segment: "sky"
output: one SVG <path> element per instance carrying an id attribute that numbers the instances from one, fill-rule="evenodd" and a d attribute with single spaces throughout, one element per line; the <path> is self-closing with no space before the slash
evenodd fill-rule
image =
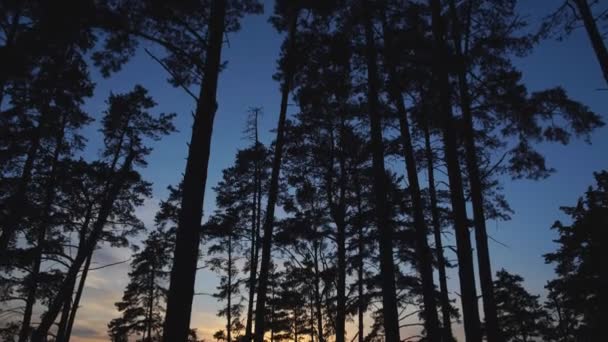
<path id="1" fill-rule="evenodd" d="M 496 242 L 490 241 L 493 271 L 504 268 L 525 278 L 525 285 L 530 292 L 542 295 L 547 281 L 553 277 L 552 266 L 544 263 L 542 255 L 557 248 L 552 240 L 557 236 L 549 229 L 556 219 L 569 221 L 559 210 L 560 206 L 573 204 L 593 181 L 592 172 L 608 168 L 608 128 L 602 127 L 591 136 L 592 146 L 576 139 L 567 146 L 548 144 L 540 146 L 549 163 L 558 171 L 546 180 L 534 181 L 503 179 L 504 193 L 515 213 L 508 222 L 488 222 L 488 233 Z M 266 20 L 272 11 L 272 1 L 265 1 L 265 14 L 246 17 L 242 22 L 242 30 L 229 36 L 229 43 L 224 47 L 222 58 L 229 63 L 220 76 L 217 101 L 219 105 L 214 127 L 205 202 L 205 214 L 213 210 L 214 194 L 211 189 L 221 179 L 221 171 L 232 163 L 236 150 L 248 144 L 244 132 L 247 110 L 251 107 L 263 107 L 260 128 L 262 142 L 269 143 L 275 135 L 271 131 L 276 125 L 280 99 L 278 83 L 272 79 L 282 38 Z M 151 229 L 158 202 L 167 196 L 166 186 L 178 184 L 184 169 L 194 101 L 182 90 L 166 84 L 166 72 L 147 55 L 139 53 L 118 73 L 109 79 L 104 79 L 94 70 L 93 78 L 97 84 L 96 95 L 85 106 L 92 116 L 100 118 L 110 91 L 117 93 L 130 91 L 136 83 L 145 86 L 158 104 L 157 111 L 178 113 L 176 124 L 179 131 L 154 144 L 148 167 L 141 171 L 145 178 L 153 183 L 153 196 L 138 211 L 138 215 Z M 548 40 L 541 43 L 530 56 L 515 60 L 530 91 L 562 85 L 572 98 L 585 104 L 608 121 L 608 91 L 596 90 L 606 86 L 585 32 L 579 29 L 563 41 Z M 128 263 L 90 272 L 74 331 L 73 340 L 79 342 L 106 341 L 107 322 L 118 316 L 113 304 L 119 300 L 127 283 Z M 225 323 L 215 315 L 219 306 L 215 299 L 203 295 L 195 297 L 191 327 L 197 328 L 201 336 L 211 340 L 210 336 Z M 521 0 L 520 12 L 534 26 L 538 18 L 549 13 L 557 2 L 548 0 Z M 100 265 L 129 259 L 129 250 L 104 248 L 96 252 L 93 263 Z M 196 292 L 212 292 L 218 283 L 217 276 L 204 270 L 198 272 Z M 93 126 L 84 131 L 94 145 L 99 139 L 98 126 Z M 457 273 L 450 273 L 449 285 L 453 298 L 458 290 Z M 295 113 L 296 107 L 290 106 L 287 114 Z M 96 153 L 96 146 L 85 153 Z"/>

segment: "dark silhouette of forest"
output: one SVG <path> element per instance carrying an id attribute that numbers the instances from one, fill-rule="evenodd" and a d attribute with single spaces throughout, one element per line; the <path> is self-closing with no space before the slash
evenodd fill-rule
<path id="1" fill-rule="evenodd" d="M 571 97 L 561 86 L 530 92 L 512 59 L 529 55 L 542 40 L 564 37 L 578 27 L 585 31 L 608 88 L 608 10 L 602 0 L 563 0 L 550 2 L 542 23 L 529 23 L 516 11 L 516 0 L 276 0 L 270 22 L 284 38 L 274 77 L 280 86 L 280 110 L 272 144 L 262 143 L 258 126 L 262 108 L 251 107 L 246 124 L 247 146 L 238 152 L 211 194 L 205 194 L 214 125 L 218 84 L 225 66 L 221 51 L 244 17 L 265 11 L 259 0 L 65 0 L 51 1 L 1 0 L 0 7 L 0 337 L 3 341 L 70 342 L 95 250 L 131 246 L 129 280 L 121 300 L 114 304 L 119 314 L 106 326 L 110 341 L 201 341 L 190 324 L 197 271 L 205 267 L 218 274 L 219 282 L 212 295 L 219 301 L 225 326 L 212 337 L 218 341 L 360 341 L 455 341 L 455 326 L 462 325 L 466 342 L 557 341 L 604 341 L 608 324 L 606 249 L 608 221 L 608 170 L 588 175 L 591 186 L 576 203 L 564 203 L 568 221 L 555 223 L 557 249 L 543 256 L 555 269 L 555 277 L 546 284 L 546 299 L 526 291 L 521 276 L 492 268 L 487 220 L 508 220 L 512 212 L 502 190 L 504 178 L 542 180 L 555 171 L 537 146 L 584 140 L 605 123 L 600 115 Z M 111 93 L 97 123 L 82 105 L 95 94 L 94 68 L 110 79 L 136 54 L 149 54 L 174 87 L 181 88 L 195 102 L 192 113 L 160 113 L 147 89 L 138 84 L 126 93 Z M 152 184 L 141 177 L 154 142 L 174 132 L 175 116 L 193 116 L 186 163 L 180 183 L 168 188 L 170 196 L 161 203 L 153 227 L 146 227 L 134 212 L 151 194 Z M 88 142 L 82 131 L 91 126 L 99 129 L 104 143 L 95 158 L 82 157 Z M 203 204 L 215 195 L 216 209 L 203 217 Z M 447 272 L 457 273 L 457 287 L 449 288 Z M 297 114 L 287 115 L 289 104 L 297 105 Z"/>

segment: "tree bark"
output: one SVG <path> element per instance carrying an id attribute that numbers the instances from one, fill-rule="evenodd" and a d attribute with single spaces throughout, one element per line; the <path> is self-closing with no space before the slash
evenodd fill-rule
<path id="1" fill-rule="evenodd" d="M 442 335 L 444 341 L 454 341 L 451 325 L 450 302 L 448 292 L 446 270 L 446 262 L 443 251 L 443 246 L 441 234 L 441 228 L 437 197 L 434 174 L 434 162 L 433 153 L 431 148 L 429 127 L 428 120 L 424 124 L 425 145 L 427 165 L 427 169 L 430 197 L 430 206 L 435 244 L 438 266 L 440 289 L 440 296 L 442 315 Z"/>
<path id="2" fill-rule="evenodd" d="M 246 318 L 245 341 L 251 341 L 253 338 L 253 312 L 255 296 L 255 290 L 257 282 L 257 274 L 259 254 L 259 237 L 261 214 L 262 181 L 261 176 L 260 164 L 263 160 L 263 155 L 260 154 L 261 148 L 258 138 L 257 119 L 257 113 L 256 111 L 255 124 L 255 144 L 256 154 L 254 177 L 254 190 L 252 208 L 252 218 L 251 237 L 252 241 L 251 245 L 250 262 L 250 269 L 249 292 L 247 318 Z"/>
<path id="3" fill-rule="evenodd" d="M 597 24 L 590 9 L 589 4 L 587 0 L 574 0 L 575 3 L 579 11 L 591 42 L 602 71 L 606 83 L 608 84 L 608 51 L 604 42 L 601 34 L 598 29 Z"/>
<path id="4" fill-rule="evenodd" d="M 287 106 L 289 95 L 293 80 L 294 67 L 293 55 L 295 54 L 297 22 L 299 12 L 295 7 L 292 11 L 289 25 L 288 48 L 284 83 L 282 87 L 282 92 L 278 126 L 269 190 L 267 205 L 264 224 L 264 233 L 262 241 L 262 255 L 260 267 L 260 275 L 257 291 L 254 342 L 263 342 L 265 330 L 265 310 L 269 271 L 271 260 L 272 237 L 274 225 L 274 213 L 278 195 L 278 185 L 283 151 Z"/>
<path id="5" fill-rule="evenodd" d="M 232 342 L 231 327 L 231 319 L 232 319 L 231 315 L 232 279 L 232 235 L 231 237 L 232 232 L 230 232 L 228 238 L 228 263 L 227 272 L 228 276 L 227 285 L 227 310 L 226 314 L 227 322 L 226 328 L 227 332 L 227 342 Z"/>
<path id="6" fill-rule="evenodd" d="M 497 315 L 497 310 L 494 295 L 492 274 L 484 210 L 483 189 L 480 172 L 477 161 L 477 149 L 475 145 L 474 131 L 471 107 L 471 101 L 467 76 L 467 68 L 465 64 L 465 57 L 461 45 L 461 30 L 454 0 L 450 0 L 450 11 L 453 23 L 453 28 L 452 32 L 456 56 L 458 60 L 458 81 L 460 93 L 460 104 L 464 121 L 465 156 L 472 202 L 479 273 L 479 280 L 481 285 L 486 331 L 488 342 L 498 342 L 502 341 Z"/>
<path id="7" fill-rule="evenodd" d="M 337 272 L 336 295 L 336 309 L 335 328 L 336 342 L 344 342 L 345 336 L 346 304 L 346 197 L 346 163 L 344 153 L 344 115 L 340 115 L 340 125 L 338 143 L 339 154 L 337 159 L 339 164 L 338 187 L 338 197 L 337 204 L 334 198 L 334 161 L 335 153 L 334 123 L 331 117 L 328 124 L 329 134 L 329 161 L 327 165 L 326 180 L 326 194 L 331 217 L 336 225 L 336 230 L 335 239 L 337 247 Z"/>
<path id="8" fill-rule="evenodd" d="M 429 247 L 427 238 L 428 230 L 424 215 L 424 204 L 421 195 L 418 177 L 418 173 L 410 131 L 409 122 L 401 90 L 395 78 L 396 74 L 394 59 L 392 55 L 392 34 L 384 18 L 383 23 L 385 55 L 386 63 L 388 69 L 389 87 L 390 96 L 398 112 L 402 146 L 406 165 L 406 171 L 409 184 L 409 190 L 413 208 L 413 216 L 416 242 L 417 267 L 421 277 L 424 308 L 423 309 L 424 324 L 428 340 L 432 342 L 440 342 L 440 331 L 435 298 L 435 289 L 433 275 L 432 255 Z"/>
<path id="9" fill-rule="evenodd" d="M 79 281 L 79 283 L 73 302 L 70 312 L 69 318 L 66 326 L 63 340 L 57 339 L 57 342 L 66 342 L 70 341 L 72 331 L 79 306 L 80 301 L 82 296 L 88 275 L 92 258 L 92 252 L 86 260 L 83 267 Z"/>
<path id="10" fill-rule="evenodd" d="M 451 200 L 457 249 L 462 307 L 463 311 L 466 341 L 471 342 L 480 342 L 482 338 L 479 316 L 471 245 L 467 219 L 466 208 L 457 145 L 457 140 L 455 134 L 450 92 L 449 73 L 447 67 L 448 61 L 442 61 L 441 57 L 450 56 L 444 38 L 444 30 L 441 15 L 441 6 L 439 0 L 430 0 L 432 15 L 432 26 L 435 48 L 434 70 L 439 93 L 439 105 L 443 120 L 443 132 L 445 155 L 448 173 Z"/>
<path id="11" fill-rule="evenodd" d="M 210 149 L 214 118 L 217 108 L 216 96 L 221 60 L 221 52 L 225 27 L 225 17 L 227 4 L 227 0 L 213 0 L 211 6 L 208 42 L 208 50 L 205 63 L 203 80 L 196 109 L 189 148 L 186 168 L 183 180 L 183 191 L 176 235 L 176 240 L 173 264 L 170 277 L 170 284 L 167 301 L 167 308 L 164 326 L 163 341 L 168 342 L 179 342 L 187 340 L 189 332 L 200 240 L 200 231 Z"/>
<path id="12" fill-rule="evenodd" d="M 377 65 L 377 53 L 374 40 L 373 25 L 371 15 L 371 7 L 368 0 L 363 0 L 365 35 L 365 50 L 368 80 L 367 85 L 367 92 L 369 112 L 373 175 L 374 175 L 373 187 L 375 198 L 375 217 L 377 228 L 380 232 L 379 242 L 380 252 L 380 266 L 382 294 L 385 341 L 399 341 L 399 319 L 397 307 L 397 301 L 395 279 L 395 269 L 393 257 L 393 230 L 388 217 L 386 191 L 387 182 L 384 164 L 384 150 L 382 138 L 381 115 L 379 111 L 379 91 Z"/>

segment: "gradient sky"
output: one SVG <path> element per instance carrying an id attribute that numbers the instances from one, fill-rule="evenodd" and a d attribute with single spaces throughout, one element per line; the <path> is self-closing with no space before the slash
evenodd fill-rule
<path id="1" fill-rule="evenodd" d="M 553 275 L 552 266 L 544 264 L 542 255 L 555 249 L 554 234 L 549 228 L 556 219 L 566 219 L 557 208 L 563 205 L 572 205 L 593 181 L 592 172 L 608 168 L 608 128 L 604 127 L 592 135 L 592 145 L 576 140 L 567 146 L 548 144 L 539 147 L 547 158 L 549 165 L 558 171 L 549 178 L 540 182 L 504 180 L 505 194 L 515 212 L 510 222 L 488 222 L 489 234 L 502 244 L 490 242 L 493 270 L 505 268 L 524 277 L 529 291 L 538 294 L 544 294 L 543 286 Z M 260 124 L 261 139 L 267 143 L 275 136 L 269 131 L 275 127 L 279 106 L 279 85 L 272 79 L 282 38 L 266 20 L 272 9 L 272 1 L 265 1 L 266 13 L 260 16 L 249 16 L 243 20 L 241 32 L 229 36 L 229 44 L 223 50 L 223 59 L 228 61 L 227 69 L 220 75 L 218 94 L 218 110 L 215 123 L 205 203 L 205 213 L 213 211 L 214 193 L 210 190 L 221 178 L 221 170 L 232 164 L 236 150 L 247 145 L 243 132 L 248 107 L 263 107 L 264 112 Z M 136 83 L 147 87 L 158 104 L 158 111 L 178 113 L 176 125 L 180 131 L 155 144 L 148 168 L 142 171 L 145 178 L 154 183 L 154 195 L 138 212 L 139 217 L 151 227 L 158 202 L 167 196 L 166 186 L 179 182 L 184 169 L 194 101 L 183 90 L 173 88 L 165 82 L 167 76 L 163 69 L 145 54 L 138 54 L 121 72 L 108 79 L 102 79 L 95 70 L 93 76 L 97 83 L 96 96 L 87 103 L 87 110 L 97 119 L 105 108 L 104 102 L 110 91 L 117 93 L 131 90 Z M 523 72 L 525 81 L 531 91 L 562 85 L 571 97 L 586 104 L 608 121 L 608 91 L 597 91 L 606 86 L 585 32 L 579 29 L 563 41 L 545 41 L 538 46 L 532 55 L 516 60 L 516 64 Z M 88 280 L 74 332 L 74 341 L 107 341 L 106 330 L 107 323 L 118 315 L 113 305 L 121 296 L 127 281 L 128 263 L 93 272 Z M 206 339 L 223 324 L 223 319 L 216 317 L 218 305 L 214 299 L 206 296 L 197 296 L 194 303 L 192 324 Z M 547 0 L 522 1 L 521 12 L 533 25 L 558 2 Z M 97 265 L 129 259 L 129 251 L 103 248 L 94 254 Z M 205 270 L 199 272 L 197 280 L 197 292 L 213 292 L 218 278 Z M 98 149 L 99 135 L 95 126 L 85 130 L 92 146 L 86 152 L 89 156 Z M 457 291 L 457 275 L 451 272 L 450 291 Z M 296 110 L 290 106 L 289 114 Z"/>

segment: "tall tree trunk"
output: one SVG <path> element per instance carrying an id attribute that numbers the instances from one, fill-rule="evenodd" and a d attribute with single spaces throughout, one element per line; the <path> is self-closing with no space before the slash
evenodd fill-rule
<path id="1" fill-rule="evenodd" d="M 254 177 L 254 191 L 252 201 L 251 243 L 250 260 L 249 292 L 245 334 L 245 341 L 252 341 L 252 331 L 253 311 L 255 291 L 257 276 L 257 261 L 258 247 L 257 249 L 259 232 L 258 223 L 259 218 L 258 201 L 258 193 L 259 187 L 258 183 L 261 183 L 259 171 L 259 162 L 256 158 L 255 164 Z M 258 149 L 257 132 L 257 127 L 256 130 L 255 148 Z"/>
<path id="2" fill-rule="evenodd" d="M 346 169 L 344 153 L 344 116 L 340 114 L 340 123 L 338 149 L 338 161 L 339 165 L 338 186 L 338 197 L 337 204 L 334 198 L 334 162 L 335 152 L 334 123 L 331 117 L 328 127 L 330 137 L 329 148 L 329 161 L 327 166 L 326 181 L 326 191 L 327 199 L 330 209 L 330 214 L 336 226 L 336 230 L 335 239 L 337 247 L 337 272 L 336 295 L 336 311 L 335 326 L 336 342 L 344 342 L 345 337 L 346 303 L 346 202 Z"/>
<path id="3" fill-rule="evenodd" d="M 465 57 L 461 45 L 461 28 L 454 0 L 450 0 L 449 3 L 453 26 L 452 32 L 458 66 L 458 78 L 460 102 L 464 123 L 465 157 L 471 194 L 474 219 L 479 276 L 482 293 L 484 316 L 486 323 L 486 331 L 488 342 L 502 342 L 493 287 L 492 274 L 485 218 L 482 181 L 477 161 L 477 149 L 475 145 L 475 135 L 472 116 L 470 92 L 467 77 L 467 67 L 465 63 Z"/>
<path id="4" fill-rule="evenodd" d="M 58 327 L 56 337 L 56 341 L 59 342 L 64 341 L 68 341 L 65 336 L 67 335 L 65 333 L 67 328 L 70 312 L 72 305 L 72 301 L 71 303 L 72 298 L 68 298 L 65 302 L 63 306 L 59 323 L 58 322 Z M 72 290 L 73 292 L 73 288 L 72 286 Z"/>
<path id="5" fill-rule="evenodd" d="M 217 108 L 216 96 L 221 60 L 227 0 L 213 0 L 211 6 L 208 40 L 208 48 L 205 64 L 203 81 L 201 85 L 193 126 L 186 167 L 183 180 L 183 191 L 177 229 L 173 264 L 170 277 L 170 286 L 168 291 L 167 306 L 164 328 L 163 341 L 168 342 L 177 342 L 186 341 L 189 333 L 200 240 L 200 230 L 212 134 L 214 119 Z"/>
<path id="6" fill-rule="evenodd" d="M 439 101 L 440 109 L 443 119 L 443 133 L 445 153 L 448 174 L 457 249 L 462 307 L 463 311 L 466 341 L 471 342 L 478 342 L 482 340 L 475 282 L 471 242 L 468 227 L 466 208 L 457 145 L 457 140 L 455 134 L 450 91 L 448 63 L 441 60 L 441 56 L 449 56 L 444 38 L 444 29 L 441 16 L 441 6 L 439 0 L 430 0 L 432 15 L 432 25 L 435 48 L 435 59 L 434 68 L 436 81 L 439 92 Z"/>
<path id="7" fill-rule="evenodd" d="M 232 342 L 231 329 L 231 315 L 232 283 L 232 235 L 231 237 L 232 232 L 230 232 L 228 238 L 228 262 L 227 273 L 228 277 L 227 284 L 227 310 L 226 314 L 227 322 L 226 328 L 227 332 L 227 342 Z"/>
<path id="8" fill-rule="evenodd" d="M 392 31 L 388 26 L 384 17 L 383 23 L 385 56 L 388 70 L 390 96 L 398 111 L 402 146 L 406 164 L 406 171 L 409 184 L 409 190 L 413 207 L 413 216 L 416 241 L 417 267 L 421 277 L 424 308 L 423 309 L 424 324 L 428 340 L 432 342 L 440 342 L 440 331 L 435 298 L 435 289 L 433 275 L 432 254 L 427 239 L 428 230 L 424 215 L 424 204 L 422 200 L 418 178 L 418 174 L 407 114 L 401 90 L 395 78 L 396 74 L 392 47 L 393 41 Z"/>
<path id="9" fill-rule="evenodd" d="M 346 300 L 346 248 L 345 235 L 346 225 L 342 216 L 338 222 L 336 222 L 337 230 L 336 238 L 337 242 L 337 250 L 338 258 L 337 263 L 338 271 L 337 269 L 336 304 L 336 320 L 335 324 L 336 330 L 336 342 L 345 342 Z"/>
<path id="10" fill-rule="evenodd" d="M 86 260 L 84 264 L 82 269 L 78 287 L 74 298 L 66 328 L 65 327 L 64 339 L 62 340 L 57 339 L 57 342 L 66 342 L 70 341 L 72 331 L 75 321 L 76 316 L 79 308 L 79 303 L 80 303 L 88 275 L 93 254 L 91 253 Z"/>
<path id="11" fill-rule="evenodd" d="M 42 113 L 38 126 L 34 129 L 30 138 L 30 145 L 27 154 L 15 192 L 9 199 L 7 205 L 8 208 L 6 216 L 2 223 L 2 234 L 0 237 L 0 264 L 10 261 L 8 257 L 10 254 L 8 248 L 17 231 L 17 226 L 21 220 L 24 213 L 24 205 L 27 198 L 27 192 L 32 176 L 36 159 L 37 159 L 42 137 L 42 130 L 45 125 L 46 115 Z"/>
<path id="12" fill-rule="evenodd" d="M 72 327 L 75 317 L 75 313 L 73 310 L 73 306 L 74 302 L 72 298 L 76 284 L 76 277 L 70 285 L 67 292 L 69 294 L 65 301 L 57 331 L 56 338 L 56 342 L 65 342 L 69 341 Z M 90 226 L 89 225 L 92 218 L 93 202 L 89 203 L 86 211 L 85 218 L 80 231 L 79 248 L 77 253 L 81 253 L 81 249 L 85 247 L 86 241 L 85 229 Z M 86 259 L 82 272 L 89 269 L 90 263 L 89 258 Z M 85 283 L 82 283 L 82 273 L 81 276 L 81 283 L 83 288 Z M 80 300 L 80 295 L 77 294 L 78 300 Z M 80 293 L 81 295 L 82 291 L 79 286 Z M 74 305 L 78 306 L 78 302 Z"/>
<path id="13" fill-rule="evenodd" d="M 272 237 L 274 225 L 274 214 L 278 193 L 278 185 L 283 151 L 287 106 L 289 95 L 293 80 L 294 66 L 293 56 L 295 52 L 296 42 L 296 35 L 298 14 L 299 10 L 293 7 L 289 22 L 289 30 L 285 78 L 282 88 L 281 102 L 273 162 L 264 225 L 264 234 L 262 244 L 262 255 L 260 267 L 260 274 L 257 292 L 255 323 L 255 331 L 254 336 L 255 342 L 263 342 L 265 330 L 265 315 L 266 295 L 268 283 L 268 278 L 271 261 Z"/>
<path id="14" fill-rule="evenodd" d="M 68 270 L 65 277 L 58 290 L 57 293 L 48 306 L 48 310 L 43 316 L 39 325 L 33 334 L 31 342 L 43 342 L 46 338 L 49 330 L 55 321 L 65 302 L 71 297 L 74 283 L 78 273 L 85 260 L 94 250 L 98 242 L 104 227 L 113 208 L 116 199 L 123 186 L 126 173 L 130 171 L 133 160 L 135 157 L 134 153 L 130 153 L 127 157 L 120 171 L 109 185 L 109 189 L 105 198 L 101 204 L 97 219 L 92 228 L 91 232 L 84 245 L 82 253 L 78 253 L 72 264 Z"/>
<path id="15" fill-rule="evenodd" d="M 46 184 L 43 214 L 42 214 L 40 223 L 37 228 L 38 232 L 37 240 L 35 250 L 36 255 L 30 276 L 32 279 L 28 293 L 18 342 L 26 342 L 30 332 L 30 326 L 33 310 L 36 300 L 36 296 L 44 248 L 47 233 L 50 223 L 52 205 L 54 201 L 56 193 L 56 186 L 57 168 L 65 131 L 65 120 L 62 120 L 62 127 L 56 136 L 54 149 L 48 183 Z"/>
<path id="16" fill-rule="evenodd" d="M 579 11 L 586 29 L 602 71 L 605 80 L 608 85 L 608 51 L 604 43 L 603 38 L 598 28 L 595 20 L 589 6 L 588 0 L 574 0 L 575 3 Z"/>
<path id="17" fill-rule="evenodd" d="M 314 251 L 314 276 L 315 298 L 316 313 L 317 320 L 317 324 L 318 342 L 325 342 L 323 324 L 322 301 L 320 287 L 320 274 L 318 260 L 319 245 L 315 242 Z"/>
<path id="18" fill-rule="evenodd" d="M 375 216 L 377 228 L 379 230 L 380 266 L 385 337 L 385 341 L 399 341 L 399 319 L 397 307 L 397 301 L 395 279 L 395 269 L 393 257 L 393 230 L 388 216 L 386 192 L 387 180 L 384 164 L 384 150 L 382 136 L 381 116 L 379 102 L 379 91 L 377 65 L 377 55 L 374 37 L 374 29 L 371 15 L 372 9 L 368 0 L 363 0 L 365 35 L 365 49 L 368 79 L 367 83 L 368 87 L 367 92 L 369 111 L 373 176 L 374 180 L 373 187 L 375 198 Z"/>
<path id="19" fill-rule="evenodd" d="M 314 342 L 315 340 L 315 332 L 314 311 L 315 313 L 314 306 L 314 298 L 312 293 L 310 293 L 310 304 L 309 302 L 310 310 L 310 342 Z"/>
<path id="20" fill-rule="evenodd" d="M 361 188 L 357 175 L 355 178 L 355 185 L 357 209 L 358 220 L 357 221 L 357 239 L 358 237 L 357 246 L 358 257 L 357 264 L 357 285 L 358 297 L 357 301 L 358 321 L 358 342 L 364 342 L 364 320 L 365 304 L 363 300 L 364 292 L 364 288 L 363 284 L 364 278 L 364 256 L 365 250 L 363 232 L 364 227 L 363 218 L 363 212 L 361 196 Z"/>
<path id="21" fill-rule="evenodd" d="M 438 267 L 440 290 L 440 297 L 442 316 L 442 329 L 444 341 L 455 341 L 451 327 L 450 301 L 448 293 L 446 270 L 446 262 L 443 251 L 443 246 L 441 234 L 441 222 L 438 207 L 437 194 L 434 175 L 434 161 L 433 152 L 431 147 L 429 126 L 428 122 L 428 118 L 425 118 L 424 128 L 425 142 L 425 148 L 427 164 L 427 174 L 429 186 L 430 198 L 430 206 Z"/>
<path id="22" fill-rule="evenodd" d="M 148 295 L 149 299 L 147 317 L 147 333 L 148 337 L 147 342 L 152 342 L 152 336 L 153 316 L 154 302 L 155 272 L 154 260 L 152 263 L 152 268 L 148 286 Z"/>

